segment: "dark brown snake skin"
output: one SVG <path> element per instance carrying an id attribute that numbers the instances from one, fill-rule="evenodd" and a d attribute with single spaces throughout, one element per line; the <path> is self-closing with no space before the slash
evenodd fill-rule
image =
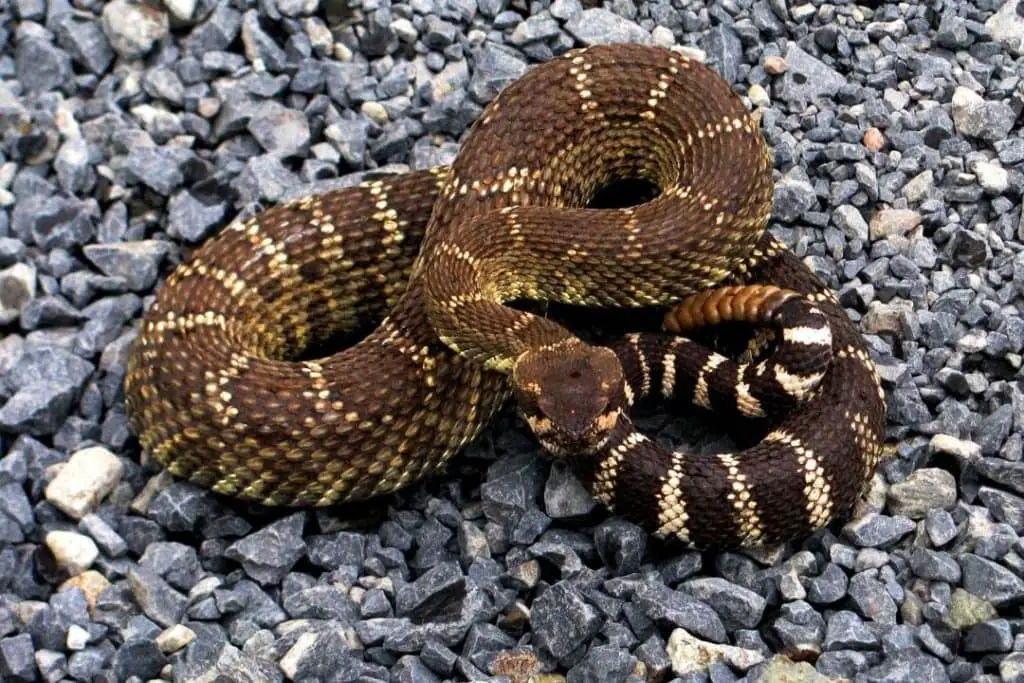
<path id="1" fill-rule="evenodd" d="M 399 175 L 283 204 L 227 227 L 169 276 L 146 313 L 128 361 L 125 392 L 128 415 L 144 450 L 176 475 L 220 493 L 270 505 L 326 505 L 389 493 L 435 473 L 480 432 L 510 394 L 509 374 L 528 423 L 554 453 L 569 440 L 581 446 L 571 458 L 599 500 L 640 521 L 658 535 L 691 544 L 753 544 L 795 535 L 826 523 L 860 493 L 878 458 L 883 404 L 874 371 L 854 327 L 826 290 L 764 233 L 772 200 L 771 162 L 755 121 L 717 74 L 675 52 L 633 44 L 581 49 L 534 68 L 492 101 L 473 126 L 452 166 Z M 739 320 L 771 324 L 800 338 L 755 365 L 770 375 L 745 386 L 733 365 L 683 337 L 636 335 L 613 352 L 586 346 L 551 322 L 502 305 L 513 298 L 536 298 L 586 305 L 669 306 L 682 301 L 683 327 L 714 321 L 684 314 L 698 303 L 684 298 L 719 284 L 770 283 L 808 296 L 775 296 L 741 287 L 700 306 Z M 792 398 L 781 426 L 752 451 L 710 458 L 665 454 L 633 430 L 625 411 L 655 385 L 709 407 L 738 401 L 741 412 L 772 392 Z M 640 177 L 661 190 L 655 199 L 626 209 L 585 209 L 598 190 L 617 179 Z M 337 334 L 376 324 L 376 330 L 347 350 L 313 361 L 295 361 L 304 350 Z M 582 412 L 552 406 L 550 400 L 572 396 L 582 382 L 597 383 Z M 830 321 L 832 351 L 799 368 L 822 340 L 818 319 Z M 793 493 L 783 504 L 774 497 L 798 488 L 804 497 L 806 513 L 794 515 Z M 763 311 L 725 309 L 742 297 L 763 303 Z M 578 364 L 582 372 L 537 374 Z"/>
<path id="2" fill-rule="evenodd" d="M 623 365 L 631 394 L 606 444 L 595 454 L 568 458 L 599 500 L 659 536 L 704 549 L 777 544 L 812 531 L 846 515 L 863 491 L 882 456 L 885 419 L 884 392 L 862 338 L 832 293 L 790 252 L 768 235 L 729 282 L 753 285 L 735 290 L 749 297 L 742 308 L 728 292 L 715 304 L 733 309 L 717 309 L 700 296 L 683 302 L 667 314 L 665 329 L 683 331 L 726 319 L 771 325 L 774 341 L 767 344 L 740 333 L 730 337 L 731 346 L 746 338 L 755 343 L 735 360 L 677 335 L 632 335 L 613 347 Z M 669 452 L 634 430 L 625 411 L 644 396 L 679 397 L 730 420 L 760 419 L 764 424 L 751 430 L 744 441 L 754 444 L 736 452 L 701 455 Z M 799 298 L 779 297 L 755 287 L 766 284 L 800 294 Z M 763 296 L 770 304 L 760 309 L 757 302 Z M 744 423 L 736 432 L 750 428 Z"/>

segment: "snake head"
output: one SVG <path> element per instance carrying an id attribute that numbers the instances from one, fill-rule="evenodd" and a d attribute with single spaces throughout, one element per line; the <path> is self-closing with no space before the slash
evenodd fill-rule
<path id="1" fill-rule="evenodd" d="M 620 409 L 624 403 L 624 381 L 622 368 L 615 354 L 607 348 L 590 346 L 575 341 L 525 352 L 514 364 L 512 382 L 520 413 L 544 448 L 556 456 L 590 453 L 603 445 L 617 421 Z"/>

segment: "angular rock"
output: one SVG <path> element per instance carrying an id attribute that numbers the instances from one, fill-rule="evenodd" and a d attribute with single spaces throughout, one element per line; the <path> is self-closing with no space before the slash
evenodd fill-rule
<path id="1" fill-rule="evenodd" d="M 997 607 L 1007 604 L 1014 604 L 1024 600 L 1024 581 L 1010 569 L 993 561 L 978 556 L 972 553 L 966 553 L 959 558 L 962 574 L 962 585 L 965 590 L 991 603 Z"/>
<path id="2" fill-rule="evenodd" d="M 7 325 L 18 320 L 24 308 L 36 295 L 36 270 L 26 263 L 18 263 L 0 271 L 0 326 Z"/>
<path id="3" fill-rule="evenodd" d="M 647 617 L 664 626 L 681 627 L 701 638 L 719 643 L 727 641 L 726 629 L 717 613 L 711 607 L 683 592 L 673 590 L 662 584 L 645 582 L 638 586 L 631 600 Z"/>
<path id="4" fill-rule="evenodd" d="M 905 235 L 922 223 L 922 217 L 919 212 L 908 209 L 883 209 L 876 212 L 869 222 L 869 237 L 873 241 L 896 235 Z"/>
<path id="5" fill-rule="evenodd" d="M 601 625 L 601 620 L 596 610 L 585 600 L 577 588 L 567 581 L 560 581 L 549 588 L 534 601 L 531 612 L 531 626 L 536 644 L 557 659 L 565 657 L 574 651 L 597 633 Z"/>
<path id="6" fill-rule="evenodd" d="M 956 504 L 957 492 L 955 479 L 952 474 L 945 470 L 937 468 L 923 468 L 913 472 L 907 479 L 890 487 L 887 501 L 890 513 L 916 519 L 923 519 L 931 509 L 950 509 Z"/>
<path id="7" fill-rule="evenodd" d="M 142 240 L 134 242 L 115 244 L 96 244 L 85 246 L 84 251 L 87 258 L 106 275 L 123 279 L 132 291 L 147 291 L 153 286 L 159 274 L 160 263 L 169 250 L 169 244 L 154 240 Z"/>
<path id="8" fill-rule="evenodd" d="M 566 31 L 584 45 L 593 45 L 619 43 L 631 43 L 648 44 L 652 41 L 650 34 L 638 25 L 602 7 L 593 7 L 573 15 L 565 24 Z"/>
<path id="9" fill-rule="evenodd" d="M 724 625 L 730 630 L 746 628 L 751 629 L 758 626 L 767 604 L 765 599 L 753 591 L 718 577 L 694 578 L 683 584 L 683 590 L 714 609 L 721 618 Z"/>
<path id="10" fill-rule="evenodd" d="M 904 517 L 882 515 L 875 513 L 869 513 L 861 517 L 850 521 L 843 529 L 844 533 L 859 547 L 884 548 L 895 543 L 914 530 L 916 526 L 913 521 Z"/>
<path id="11" fill-rule="evenodd" d="M 307 550 L 301 534 L 306 518 L 305 512 L 296 512 L 230 545 L 224 552 L 225 557 L 240 562 L 247 575 L 264 584 L 278 584 Z"/>
<path id="12" fill-rule="evenodd" d="M 434 610 L 447 610 L 453 601 L 458 602 L 465 593 L 467 580 L 455 562 L 446 562 L 435 566 L 413 582 L 406 584 L 399 589 L 395 597 L 396 614 L 401 617 L 409 617 L 417 621 L 427 620 Z"/>
<path id="13" fill-rule="evenodd" d="M 794 103 L 802 102 L 809 103 L 821 98 L 826 98 L 837 94 L 846 81 L 843 76 L 820 60 L 805 51 L 794 42 L 789 42 L 784 58 L 788 67 L 782 78 L 779 90 L 779 96 L 782 100 Z"/>
<path id="14" fill-rule="evenodd" d="M 169 627 L 179 623 L 184 616 L 187 603 L 187 598 L 173 588 L 163 579 L 151 569 L 143 567 L 130 569 L 127 576 L 132 595 L 139 606 L 148 617 L 163 627 Z"/>
<path id="15" fill-rule="evenodd" d="M 1004 139 L 1013 128 L 1017 115 L 1009 104 L 999 101 L 987 101 L 975 92 L 964 86 L 958 86 L 952 95 L 952 115 L 958 134 L 992 141 Z"/>

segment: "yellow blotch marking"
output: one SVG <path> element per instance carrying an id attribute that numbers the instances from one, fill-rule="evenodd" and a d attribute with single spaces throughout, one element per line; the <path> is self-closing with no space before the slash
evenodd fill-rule
<path id="1" fill-rule="evenodd" d="M 676 351 L 678 347 L 682 342 L 679 338 L 673 338 L 668 349 L 663 358 L 663 371 L 661 389 L 661 395 L 666 398 L 672 397 L 675 390 L 675 371 Z"/>
<path id="2" fill-rule="evenodd" d="M 737 366 L 737 381 L 735 386 L 736 394 L 736 404 L 741 413 L 749 417 L 762 417 L 766 414 L 759 400 L 750 393 L 750 385 L 741 380 L 749 366 L 746 364 L 741 364 Z"/>
<path id="3" fill-rule="evenodd" d="M 623 441 L 612 449 L 607 457 L 599 464 L 594 483 L 594 497 L 602 503 L 614 511 L 614 494 L 619 467 L 628 454 L 636 445 L 644 440 L 643 435 L 638 432 L 632 432 Z"/>
<path id="4" fill-rule="evenodd" d="M 738 516 L 740 535 L 749 541 L 755 541 L 762 537 L 763 530 L 758 511 L 758 506 L 752 495 L 745 475 L 739 469 L 739 460 L 734 454 L 720 454 L 718 458 L 725 471 L 731 490 L 726 497 L 732 505 Z"/>
<path id="5" fill-rule="evenodd" d="M 719 366 L 727 360 L 726 357 L 719 354 L 712 354 L 707 359 L 699 372 L 694 391 L 693 402 L 706 409 L 711 409 L 707 376 L 711 373 Z"/>
<path id="6" fill-rule="evenodd" d="M 671 453 L 671 464 L 667 472 L 660 478 L 661 486 L 656 495 L 658 506 L 658 527 L 654 533 L 661 538 L 674 537 L 684 543 L 689 543 L 690 535 L 687 525 L 689 518 L 686 507 L 686 503 L 680 491 L 684 467 L 684 455 L 680 453 Z"/>
<path id="7" fill-rule="evenodd" d="M 808 523 L 815 528 L 822 526 L 830 520 L 833 510 L 833 503 L 830 495 L 831 487 L 827 479 L 824 469 L 813 450 L 794 436 L 782 430 L 774 430 L 765 436 L 762 442 L 766 444 L 777 443 L 789 448 L 797 458 L 798 468 L 804 479 L 804 502 L 808 515 Z"/>

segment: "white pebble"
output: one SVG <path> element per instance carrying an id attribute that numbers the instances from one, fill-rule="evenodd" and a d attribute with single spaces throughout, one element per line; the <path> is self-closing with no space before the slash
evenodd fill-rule
<path id="1" fill-rule="evenodd" d="M 700 640 L 680 627 L 672 631 L 666 646 L 666 651 L 670 659 L 673 671 L 680 676 L 704 671 L 711 662 L 724 661 L 737 670 L 744 671 L 764 661 L 764 655 L 757 651 L 734 646 L 718 644 Z"/>
<path id="2" fill-rule="evenodd" d="M 688 58 L 701 63 L 705 63 L 707 58 L 707 53 L 702 49 L 686 45 L 675 45 L 670 48 L 676 52 Z"/>
<path id="3" fill-rule="evenodd" d="M 386 109 L 380 103 L 373 101 L 365 101 L 360 107 L 361 112 L 376 123 L 380 125 L 386 124 L 389 118 Z"/>
<path id="4" fill-rule="evenodd" d="M 344 62 L 350 62 L 353 58 L 353 54 L 352 50 L 342 43 L 339 42 L 334 44 L 333 53 L 336 60 Z"/>
<path id="5" fill-rule="evenodd" d="M 290 679 L 294 679 L 297 673 L 299 664 L 305 656 L 306 652 L 314 646 L 318 638 L 317 634 L 312 632 L 307 632 L 298 637 L 294 644 L 284 655 L 279 662 L 279 666 L 282 672 Z"/>
<path id="6" fill-rule="evenodd" d="M 978 353 L 984 350 L 987 345 L 987 332 L 984 330 L 974 330 L 963 335 L 956 343 L 957 349 L 966 353 Z"/>
<path id="7" fill-rule="evenodd" d="M 794 21 L 801 22 L 813 16 L 817 11 L 814 5 L 810 3 L 807 3 L 796 6 L 790 8 L 790 15 Z"/>
<path id="8" fill-rule="evenodd" d="M 1009 186 L 1009 175 L 1006 169 L 996 162 L 979 161 L 974 165 L 973 172 L 982 188 L 991 193 L 996 194 L 1000 194 L 1006 191 Z"/>
<path id="9" fill-rule="evenodd" d="M 72 651 L 79 651 L 84 649 L 88 643 L 89 637 L 89 632 L 84 628 L 76 624 L 72 624 L 68 629 L 66 639 L 66 647 Z"/>
<path id="10" fill-rule="evenodd" d="M 656 26 L 652 31 L 652 40 L 654 45 L 665 48 L 669 48 L 676 44 L 675 37 L 671 30 L 663 26 Z"/>
<path id="11" fill-rule="evenodd" d="M 207 576 L 196 583 L 189 591 L 188 596 L 190 602 L 194 603 L 210 595 L 223 584 L 223 579 L 217 576 Z"/>
<path id="12" fill-rule="evenodd" d="M 307 17 L 301 22 L 312 46 L 318 55 L 325 55 L 330 53 L 334 47 L 334 41 L 330 30 L 322 20 L 317 17 Z"/>
<path id="13" fill-rule="evenodd" d="M 197 4 L 197 0 L 164 0 L 164 5 L 169 11 L 174 18 L 180 21 L 187 22 L 193 18 Z"/>
<path id="14" fill-rule="evenodd" d="M 748 90 L 748 97 L 753 105 L 761 107 L 766 107 L 770 105 L 771 101 L 768 93 L 765 88 L 758 84 L 752 84 Z"/>
<path id="15" fill-rule="evenodd" d="M 58 565 L 72 575 L 79 575 L 93 565 L 99 554 L 98 548 L 92 539 L 76 532 L 56 530 L 48 533 L 45 538 L 45 544 L 53 555 Z"/>
<path id="16" fill-rule="evenodd" d="M 0 165 L 0 188 L 6 189 L 10 187 L 18 171 L 18 165 L 13 162 L 8 161 Z"/>
<path id="17" fill-rule="evenodd" d="M 957 438 L 949 435 L 941 434 L 936 434 L 931 439 L 929 445 L 931 452 L 939 452 L 961 457 L 967 460 L 975 460 L 981 456 L 981 450 L 979 445 L 973 442 Z"/>
<path id="18" fill-rule="evenodd" d="M 45 495 L 49 502 L 73 518 L 79 519 L 94 509 L 96 505 L 118 485 L 122 474 L 122 466 L 118 458 L 110 450 L 97 446 L 83 449 L 73 454 L 57 475 L 46 488 Z"/>
<path id="19" fill-rule="evenodd" d="M 392 22 L 389 27 L 394 34 L 403 42 L 411 44 L 415 42 L 418 35 L 416 28 L 408 18 L 400 17 Z"/>
<path id="20" fill-rule="evenodd" d="M 181 624 L 176 624 L 167 628 L 155 637 L 155 642 L 159 649 L 165 654 L 170 654 L 181 649 L 190 643 L 196 636 L 195 632 Z"/>

